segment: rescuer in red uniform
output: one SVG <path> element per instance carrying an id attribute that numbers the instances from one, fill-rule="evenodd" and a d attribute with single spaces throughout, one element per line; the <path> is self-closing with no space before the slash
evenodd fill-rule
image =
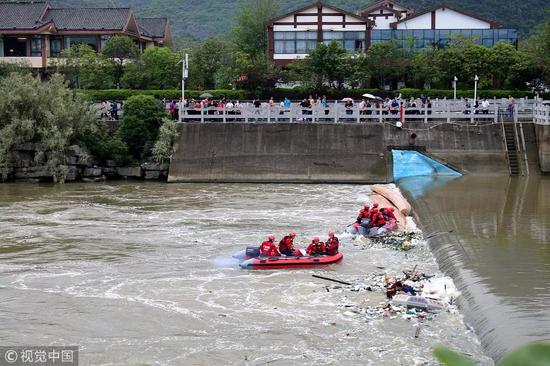
<path id="1" fill-rule="evenodd" d="M 263 242 L 260 246 L 260 255 L 263 256 L 280 256 L 280 254 L 276 247 L 274 243 L 275 239 L 275 235 L 272 234 L 268 235 L 267 240 Z"/>
<path id="2" fill-rule="evenodd" d="M 336 255 L 338 253 L 339 247 L 339 240 L 335 235 L 334 231 L 329 231 L 328 236 L 329 234 L 329 239 L 327 240 L 325 244 L 326 250 L 326 254 L 330 256 Z"/>
<path id="3" fill-rule="evenodd" d="M 309 256 L 321 255 L 325 253 L 326 249 L 324 243 L 320 242 L 320 238 L 316 236 L 317 237 L 313 237 L 312 241 L 307 248 L 306 251 Z"/>
<path id="4" fill-rule="evenodd" d="M 369 214 L 370 208 L 368 205 L 364 205 L 364 206 L 359 213 L 358 217 L 356 222 L 360 224 L 361 224 L 363 219 L 367 219 L 369 218 Z"/>
<path id="5" fill-rule="evenodd" d="M 294 238 L 296 237 L 296 233 L 295 231 L 291 231 L 288 235 L 283 237 L 283 238 L 279 243 L 279 252 L 287 256 L 294 256 L 295 254 L 295 250 L 293 244 Z"/>

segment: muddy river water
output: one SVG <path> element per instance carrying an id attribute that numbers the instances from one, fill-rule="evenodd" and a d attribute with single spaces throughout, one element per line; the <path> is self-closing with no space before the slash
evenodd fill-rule
<path id="1" fill-rule="evenodd" d="M 465 178 L 450 182 L 408 182 L 401 188 L 409 195 L 423 233 L 442 232 L 429 240 L 438 264 L 427 243 L 405 253 L 382 247 L 364 248 L 343 235 L 341 248 L 345 255 L 343 263 L 329 268 L 288 271 L 252 272 L 239 269 L 231 258 L 232 253 L 257 242 L 270 232 L 280 235 L 296 229 L 300 243 L 334 228 L 339 233 L 353 218 L 369 192 L 365 185 L 185 185 L 135 182 L 92 185 L 68 184 L 63 186 L 12 184 L 0 184 L 0 345 L 79 345 L 82 365 L 432 365 L 431 347 L 445 343 L 487 365 L 505 349 L 527 340 L 549 338 L 550 238 L 550 179 L 518 180 L 487 178 Z M 417 265 L 428 273 L 452 275 L 462 293 L 462 312 L 443 313 L 423 325 L 419 338 L 415 322 L 400 318 L 371 320 L 347 310 L 346 304 L 370 301 L 374 305 L 384 297 L 327 288 L 327 283 L 310 275 L 321 274 L 356 282 L 374 272 L 396 271 Z M 478 337 L 466 323 L 475 325 Z"/>

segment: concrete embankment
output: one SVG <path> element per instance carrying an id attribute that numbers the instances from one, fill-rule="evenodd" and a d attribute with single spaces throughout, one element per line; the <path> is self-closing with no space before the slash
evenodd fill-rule
<path id="1" fill-rule="evenodd" d="M 501 125 L 471 126 L 467 125 L 408 123 L 403 130 L 389 124 L 372 123 L 306 124 L 249 124 L 239 123 L 217 124 L 200 124 L 190 123 L 179 125 L 180 135 L 175 145 L 175 152 L 169 170 L 169 182 L 262 182 L 347 183 L 383 183 L 392 181 L 392 148 L 411 149 L 422 151 L 466 173 L 508 174 L 508 169 Z"/>
<path id="2" fill-rule="evenodd" d="M 539 157 L 540 166 L 542 173 L 550 173 L 550 125 L 535 125 Z"/>

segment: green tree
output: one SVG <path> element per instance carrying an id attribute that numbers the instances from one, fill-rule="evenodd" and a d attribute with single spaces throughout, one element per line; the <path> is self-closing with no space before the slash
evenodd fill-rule
<path id="1" fill-rule="evenodd" d="M 267 37 L 266 24 L 268 21 L 276 16 L 279 10 L 279 3 L 275 0 L 242 0 L 240 10 L 237 16 L 237 24 L 233 29 L 232 34 L 234 42 L 238 46 L 240 50 L 251 56 L 264 55 L 267 53 L 268 41 Z"/>
<path id="2" fill-rule="evenodd" d="M 112 36 L 106 43 L 102 50 L 102 54 L 112 60 L 114 64 L 114 79 L 117 86 L 119 86 L 124 73 L 124 66 L 129 61 L 135 61 L 138 57 L 140 52 L 138 46 L 130 37 L 124 36 Z"/>
<path id="3" fill-rule="evenodd" d="M 179 87 L 181 79 L 181 64 L 178 64 L 182 57 L 168 48 L 150 46 L 144 52 L 140 60 L 131 63 L 126 65 L 123 77 L 121 83 L 124 88 L 139 89 L 174 89 Z"/>
<path id="4" fill-rule="evenodd" d="M 533 67 L 538 71 L 539 71 L 544 82 L 548 85 L 550 84 L 550 21 L 546 21 L 542 26 L 540 30 L 527 41 L 524 47 L 524 51 L 528 54 L 531 59 Z"/>
<path id="5" fill-rule="evenodd" d="M 108 160 L 113 160 L 119 165 L 123 166 L 131 163 L 132 158 L 129 152 L 128 146 L 122 141 L 118 135 L 113 133 L 107 122 L 102 121 L 98 121 L 95 128 L 91 131 L 87 131 L 78 137 L 79 145 L 85 146 L 88 150 L 90 154 L 97 158 L 103 165 Z"/>
<path id="6" fill-rule="evenodd" d="M 490 72 L 493 78 L 496 88 L 502 88 L 509 77 L 512 69 L 516 64 L 520 62 L 520 57 L 518 52 L 514 46 L 507 42 L 498 42 L 493 48 L 489 50 L 489 58 Z"/>
<path id="7" fill-rule="evenodd" d="M 261 54 L 251 57 L 245 54 L 242 54 L 240 59 L 237 60 L 237 65 L 236 69 L 237 73 L 236 78 L 233 79 L 238 87 L 248 90 L 260 91 L 260 90 L 274 87 L 280 76 L 278 69 L 273 66 L 268 60 L 266 55 L 261 55 Z"/>
<path id="8" fill-rule="evenodd" d="M 293 79 L 302 83 L 302 85 L 318 90 L 325 86 L 332 87 L 341 87 L 347 71 L 345 67 L 348 55 L 347 51 L 334 41 L 329 44 L 318 44 L 314 50 L 311 50 L 304 60 L 291 64 L 287 76 L 289 79 Z"/>
<path id="9" fill-rule="evenodd" d="M 146 157 L 150 156 L 151 150 L 158 136 L 158 132 L 163 120 L 167 115 L 160 102 L 151 96 L 141 95 L 129 97 L 123 106 L 124 117 L 119 127 L 118 134 L 122 141 L 128 145 L 130 152 L 135 159 L 140 160 Z"/>
<path id="10" fill-rule="evenodd" d="M 56 182 L 63 182 L 68 171 L 66 160 L 65 151 L 68 146 L 75 142 L 78 136 L 91 132 L 94 126 L 95 113 L 76 93 L 65 86 L 63 76 L 55 74 L 48 81 L 44 82 L 29 75 L 14 74 L 0 80 L 0 140 L 0 175 L 5 181 L 13 171 L 15 159 L 13 149 L 17 145 L 29 142 L 35 143 L 43 149 L 37 152 L 36 158 L 47 156 L 46 166 Z"/>
<path id="11" fill-rule="evenodd" d="M 192 50 L 190 57 L 190 69 L 189 82 L 191 87 L 211 89 L 223 87 L 219 81 L 226 81 L 232 78 L 221 74 L 226 73 L 232 69 L 236 64 L 236 57 L 240 57 L 239 53 L 234 45 L 226 41 L 223 41 L 216 38 L 210 38 L 199 47 Z M 233 69 L 233 74 L 235 77 L 237 73 Z"/>
<path id="12" fill-rule="evenodd" d="M 386 84 L 395 82 L 399 78 L 403 76 L 407 65 L 407 60 L 402 55 L 397 45 L 387 42 L 380 42 L 371 46 L 367 52 L 367 66 L 371 75 L 379 88 L 383 88 Z"/>
<path id="13" fill-rule="evenodd" d="M 78 44 L 63 50 L 56 62 L 56 71 L 63 74 L 71 87 L 86 89 L 95 89 L 108 88 L 113 85 L 113 69 L 112 65 L 106 57 L 95 52 L 89 45 L 82 44 Z"/>
<path id="14" fill-rule="evenodd" d="M 480 86 L 490 87 L 492 83 L 492 72 L 490 63 L 491 53 L 490 49 L 485 46 L 471 43 L 467 43 L 465 47 L 462 49 L 464 60 L 465 60 L 464 69 L 466 75 L 464 80 L 473 80 L 477 74 L 480 79 Z"/>
<path id="15" fill-rule="evenodd" d="M 433 84 L 438 82 L 440 78 L 440 73 L 438 68 L 434 64 L 435 51 L 432 49 L 427 49 L 413 55 L 410 61 L 410 80 L 413 81 L 416 87 L 429 89 Z M 443 87 L 449 87 L 447 84 Z"/>
<path id="16" fill-rule="evenodd" d="M 527 86 L 532 88 L 535 91 L 543 91 L 545 87 L 544 79 L 542 75 L 542 71 L 538 68 L 533 59 L 528 53 L 519 51 L 517 57 L 517 62 L 510 67 L 510 71 L 507 80 L 508 85 L 513 88 L 520 89 L 525 89 Z"/>

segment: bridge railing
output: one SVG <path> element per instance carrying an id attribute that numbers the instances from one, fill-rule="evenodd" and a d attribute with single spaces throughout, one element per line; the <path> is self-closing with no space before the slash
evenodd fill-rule
<path id="1" fill-rule="evenodd" d="M 184 108 L 181 118 L 183 122 L 220 123 L 230 123 L 234 122 L 245 123 L 363 123 L 376 122 L 381 123 L 388 122 L 392 123 L 403 122 L 469 122 L 473 123 L 480 122 L 498 122 L 499 112 L 508 113 L 496 104 L 487 109 L 476 108 L 472 107 L 467 109 L 449 104 L 411 108 L 397 108 L 391 109 L 380 107 L 361 108 L 358 106 L 346 107 L 342 104 L 332 104 L 325 108 L 318 106 L 307 108 L 296 105 L 288 107 L 262 105 L 258 109 L 252 105 L 243 105 L 237 108 Z M 517 119 L 532 116 L 532 112 L 524 113 L 516 110 L 509 116 Z"/>
<path id="2" fill-rule="evenodd" d="M 533 121 L 534 123 L 539 124 L 550 125 L 550 105 L 540 102 L 535 105 L 533 111 Z"/>

